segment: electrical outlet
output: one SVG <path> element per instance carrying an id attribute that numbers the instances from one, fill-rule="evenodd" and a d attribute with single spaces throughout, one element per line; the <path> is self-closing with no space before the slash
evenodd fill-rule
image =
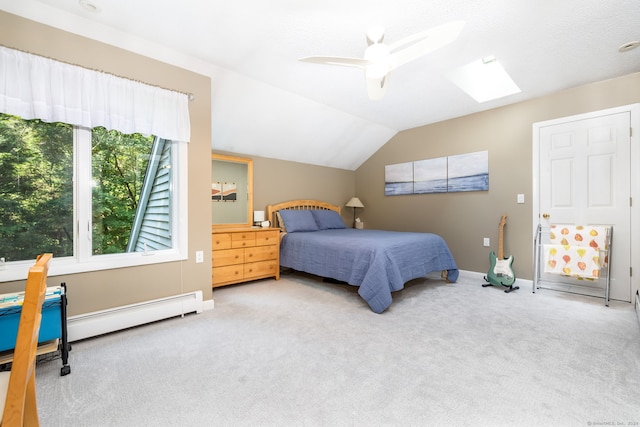
<path id="1" fill-rule="evenodd" d="M 204 261 L 204 255 L 203 251 L 196 251 L 195 256 L 196 259 L 195 260 L 196 263 L 203 263 Z"/>
<path id="2" fill-rule="evenodd" d="M 490 245 L 490 238 L 486 238 L 486 236 L 483 240 L 483 244 L 485 247 L 489 247 Z"/>

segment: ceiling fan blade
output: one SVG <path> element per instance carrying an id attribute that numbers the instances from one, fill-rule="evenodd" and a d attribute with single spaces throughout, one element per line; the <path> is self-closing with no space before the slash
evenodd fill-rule
<path id="1" fill-rule="evenodd" d="M 366 77 L 367 91 L 370 100 L 378 100 L 383 98 L 386 92 L 388 86 L 389 78 L 389 73 L 381 78 L 374 78 Z"/>
<path id="2" fill-rule="evenodd" d="M 447 45 L 456 39 L 465 25 L 465 21 L 453 21 L 446 24 L 441 25 L 413 35 L 400 40 L 388 46 L 391 52 L 391 62 L 393 69 Z"/>
<path id="3" fill-rule="evenodd" d="M 301 57 L 300 61 L 304 62 L 325 64 L 329 65 L 346 66 L 360 68 L 364 68 L 371 63 L 369 61 L 364 59 L 343 57 L 332 57 L 314 56 L 302 58 Z"/>

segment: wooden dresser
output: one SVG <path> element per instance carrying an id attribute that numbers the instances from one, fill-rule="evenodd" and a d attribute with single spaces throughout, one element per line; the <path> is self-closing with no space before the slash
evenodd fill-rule
<path id="1" fill-rule="evenodd" d="M 280 276 L 279 259 L 280 230 L 276 228 L 241 227 L 243 228 L 221 228 L 212 230 L 212 286 L 216 287 L 264 278 L 273 277 L 278 281 Z"/>

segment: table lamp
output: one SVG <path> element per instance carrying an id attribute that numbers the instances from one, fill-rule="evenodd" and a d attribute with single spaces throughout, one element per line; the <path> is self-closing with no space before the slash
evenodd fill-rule
<path id="1" fill-rule="evenodd" d="M 364 206 L 360 199 L 356 197 L 352 197 L 346 204 L 345 206 L 348 207 L 352 207 L 353 209 L 353 228 L 357 227 L 356 226 L 355 219 L 355 214 L 356 208 L 363 208 Z"/>
<path id="2" fill-rule="evenodd" d="M 260 226 L 263 221 L 265 221 L 265 212 L 263 211 L 254 211 L 253 214 L 253 218 L 254 226 Z"/>

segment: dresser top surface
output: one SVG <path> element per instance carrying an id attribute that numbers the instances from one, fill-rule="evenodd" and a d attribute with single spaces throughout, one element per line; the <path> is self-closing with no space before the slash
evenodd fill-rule
<path id="1" fill-rule="evenodd" d="M 250 227 L 232 227 L 224 228 L 226 227 L 215 228 L 211 229 L 213 234 L 227 233 L 240 232 L 252 232 L 275 231 L 280 231 L 280 228 L 270 227 L 259 227 L 261 226 Z"/>

